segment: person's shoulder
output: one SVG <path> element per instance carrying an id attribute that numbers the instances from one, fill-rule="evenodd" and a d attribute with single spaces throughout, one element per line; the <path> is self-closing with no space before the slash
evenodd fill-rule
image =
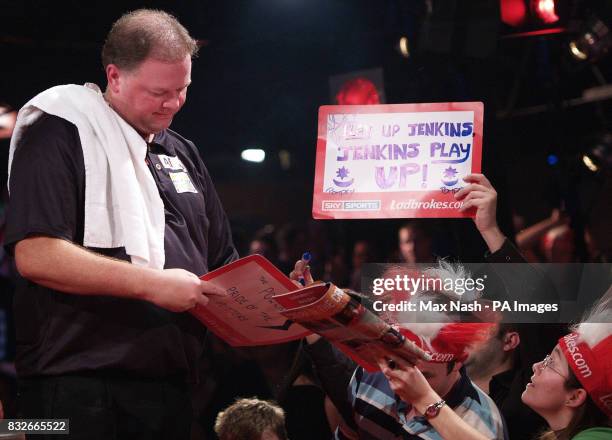
<path id="1" fill-rule="evenodd" d="M 490 414 L 494 417 L 499 417 L 500 412 L 494 400 L 474 383 L 470 380 L 471 391 L 467 393 L 464 399 L 463 405 L 471 407 L 473 410 L 476 406 L 479 408 L 477 412 L 484 414 Z"/>
<path id="2" fill-rule="evenodd" d="M 17 145 L 15 154 L 24 158 L 28 161 L 33 157 L 47 158 L 59 155 L 62 157 L 67 157 L 82 156 L 80 139 L 77 127 L 70 122 L 60 117 L 44 113 L 29 126 L 24 128 Z"/>
<path id="3" fill-rule="evenodd" d="M 608 440 L 612 438 L 612 428 L 608 427 L 596 427 L 594 428 L 590 428 L 582 431 L 572 438 L 571 440 Z"/>
<path id="4" fill-rule="evenodd" d="M 78 131 L 76 126 L 67 120 L 57 116 L 46 113 L 43 113 L 34 123 L 25 129 L 24 134 L 24 139 L 37 136 L 43 136 L 48 139 L 51 138 L 65 138 L 69 139 L 78 138 Z"/>
<path id="5" fill-rule="evenodd" d="M 190 140 L 181 135 L 175 131 L 168 128 L 169 129 L 164 130 L 163 134 L 165 138 L 165 142 L 171 143 L 175 149 L 177 148 L 190 154 L 198 154 L 198 150 L 194 143 Z"/>
<path id="6" fill-rule="evenodd" d="M 468 384 L 464 389 L 463 399 L 457 407 L 453 408 L 457 414 L 465 421 L 482 432 L 486 432 L 492 438 L 503 438 L 504 428 L 503 418 L 498 408 L 493 399 L 472 382 L 470 380 Z"/>

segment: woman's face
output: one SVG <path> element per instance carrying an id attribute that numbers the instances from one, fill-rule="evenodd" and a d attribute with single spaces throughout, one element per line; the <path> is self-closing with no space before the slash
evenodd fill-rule
<path id="1" fill-rule="evenodd" d="M 565 383 L 569 375 L 569 366 L 558 345 L 557 345 L 546 359 L 533 365 L 533 374 L 531 379 L 522 395 L 522 401 L 536 412 L 542 416 L 554 414 L 563 408 L 570 395 L 570 391 L 565 388 Z"/>

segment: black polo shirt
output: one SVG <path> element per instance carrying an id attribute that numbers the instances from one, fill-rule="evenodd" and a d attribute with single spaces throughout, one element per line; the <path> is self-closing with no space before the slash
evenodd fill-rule
<path id="1" fill-rule="evenodd" d="M 141 377 L 161 377 L 180 376 L 194 378 L 205 332 L 203 326 L 188 313 L 172 313 L 148 302 L 107 296 L 90 296 L 62 293 L 20 278 L 17 282 L 14 304 L 17 352 L 16 359 L 17 372 L 22 377 L 106 370 L 110 373 L 132 374 Z M 76 126 L 58 117 L 45 115 L 27 130 L 15 153 L 11 171 L 5 245 L 10 252 L 17 242 L 31 235 L 42 235 L 64 239 L 82 245 L 83 241 L 85 179 L 83 154 Z M 182 268 L 200 276 L 237 258 L 228 221 L 207 171 L 194 144 L 170 130 L 166 130 L 156 136 L 149 146 L 146 161 L 157 185 L 165 210 L 165 268 Z M 124 248 L 92 250 L 108 256 L 129 261 Z"/>

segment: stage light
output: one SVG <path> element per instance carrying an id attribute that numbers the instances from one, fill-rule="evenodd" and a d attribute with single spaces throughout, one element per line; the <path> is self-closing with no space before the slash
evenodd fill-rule
<path id="1" fill-rule="evenodd" d="M 533 10 L 537 18 L 541 21 L 546 24 L 550 24 L 555 23 L 559 21 L 559 17 L 556 13 L 555 8 L 555 0 L 532 0 L 532 6 Z"/>
<path id="2" fill-rule="evenodd" d="M 241 158 L 246 161 L 251 162 L 260 163 L 264 161 L 266 154 L 263 149 L 246 149 L 241 152 Z"/>
<path id="3" fill-rule="evenodd" d="M 287 150 L 282 149 L 278 153 L 279 161 L 281 168 L 281 169 L 286 171 L 290 169 L 291 167 L 291 153 Z"/>
<path id="4" fill-rule="evenodd" d="M 547 156 L 547 161 L 550 166 L 554 166 L 558 163 L 559 159 L 555 154 L 551 154 Z"/>
<path id="5" fill-rule="evenodd" d="M 500 4 L 501 22 L 507 26 L 502 26 L 501 32 L 502 38 L 512 38 L 538 36 L 556 34 L 566 32 L 571 13 L 570 0 L 500 0 Z"/>
<path id="6" fill-rule="evenodd" d="M 600 170 L 612 170 L 612 133 L 605 133 L 598 136 L 592 146 L 583 151 L 582 162 L 588 169 L 594 173 L 598 172 Z"/>
<path id="7" fill-rule="evenodd" d="M 585 21 L 577 38 L 570 42 L 569 47 L 572 56 L 578 60 L 582 61 L 587 60 L 593 62 L 597 61 L 607 54 L 612 46 L 612 34 L 609 26 L 596 15 L 593 15 Z"/>
<path id="8" fill-rule="evenodd" d="M 410 50 L 409 41 L 407 37 L 406 36 L 402 36 L 399 40 L 398 49 L 399 53 L 405 58 L 409 58 L 410 56 Z"/>
<path id="9" fill-rule="evenodd" d="M 336 96 L 336 101 L 338 105 L 368 105 L 379 104 L 381 103 L 379 94 L 375 84 L 368 78 L 364 77 L 357 77 L 345 81 Z"/>
<path id="10" fill-rule="evenodd" d="M 575 41 L 571 41 L 569 44 L 571 54 L 577 59 L 583 61 L 581 60 L 585 60 L 589 57 L 586 53 L 582 52 Z"/>
<path id="11" fill-rule="evenodd" d="M 510 26 L 517 27 L 522 25 L 526 22 L 527 18 L 527 8 L 525 4 L 524 0 L 501 0 L 500 9 L 501 18 L 502 22 Z"/>
<path id="12" fill-rule="evenodd" d="M 583 155 L 582 158 L 582 160 L 584 164 L 589 170 L 593 172 L 597 172 L 599 168 L 598 167 L 591 158 L 587 155 Z"/>

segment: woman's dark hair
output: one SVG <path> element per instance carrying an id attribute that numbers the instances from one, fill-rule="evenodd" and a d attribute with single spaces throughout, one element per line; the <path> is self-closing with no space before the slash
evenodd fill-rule
<path id="1" fill-rule="evenodd" d="M 570 440 L 579 433 L 587 429 L 595 427 L 607 427 L 612 425 L 610 419 L 595 403 L 588 394 L 584 404 L 579 407 L 567 427 L 559 431 L 548 430 L 539 436 L 538 440 Z M 565 388 L 569 390 L 584 388 L 570 368 L 569 369 L 569 374 L 564 384 Z"/>

